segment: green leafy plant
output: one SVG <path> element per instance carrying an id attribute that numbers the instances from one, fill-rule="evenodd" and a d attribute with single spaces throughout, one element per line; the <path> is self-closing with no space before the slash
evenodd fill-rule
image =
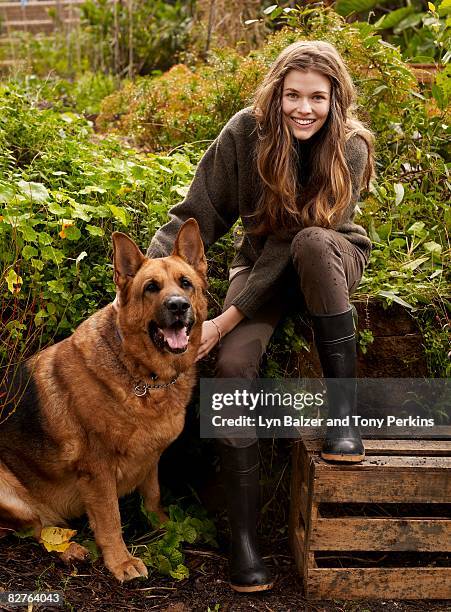
<path id="1" fill-rule="evenodd" d="M 200 543 L 216 547 L 216 532 L 213 522 L 206 518 L 205 512 L 197 508 L 190 507 L 186 512 L 176 505 L 171 505 L 168 510 L 170 519 L 161 525 L 155 513 L 148 513 L 142 505 L 141 508 L 142 512 L 148 519 L 153 528 L 159 530 L 155 535 L 151 536 L 150 540 L 140 547 L 139 553 L 146 566 L 178 580 L 189 578 L 189 570 L 184 563 L 182 544 L 189 544 Z"/>

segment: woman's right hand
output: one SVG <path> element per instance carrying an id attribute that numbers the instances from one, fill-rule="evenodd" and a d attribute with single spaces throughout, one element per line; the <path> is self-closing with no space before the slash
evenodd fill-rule
<path id="1" fill-rule="evenodd" d="M 222 334 L 221 334 L 219 326 L 211 320 L 206 320 L 202 326 L 201 341 L 198 352 L 196 360 L 197 361 L 205 357 L 214 347 L 219 341 Z"/>
<path id="2" fill-rule="evenodd" d="M 231 331 L 244 319 L 244 315 L 239 309 L 232 305 L 215 319 L 207 320 L 203 323 L 202 328 L 201 341 L 196 361 L 200 360 L 208 354 L 220 340 L 224 336 Z"/>

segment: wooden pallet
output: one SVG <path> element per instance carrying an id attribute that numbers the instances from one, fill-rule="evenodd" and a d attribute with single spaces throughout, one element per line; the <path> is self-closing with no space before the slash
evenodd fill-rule
<path id="1" fill-rule="evenodd" d="M 303 580 L 306 597 L 310 599 L 451 599 L 451 559 L 445 555 L 451 551 L 451 440 L 365 440 L 366 458 L 361 464 L 348 465 L 327 463 L 320 458 L 322 440 L 318 438 L 302 439 L 294 444 L 291 488 L 290 539 L 297 566 Z M 397 558 L 409 551 L 415 558 L 414 568 L 398 562 Z M 426 504 L 425 516 L 413 516 L 420 504 Z M 431 559 L 435 554 L 441 566 L 433 565 Z M 374 562 L 375 550 L 379 559 Z"/>

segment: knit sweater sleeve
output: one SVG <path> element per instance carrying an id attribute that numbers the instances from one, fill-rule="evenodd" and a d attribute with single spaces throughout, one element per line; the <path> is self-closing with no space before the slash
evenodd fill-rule
<path id="1" fill-rule="evenodd" d="M 210 146 L 199 163 L 192 183 L 185 199 L 170 210 L 170 220 L 156 232 L 147 251 L 147 257 L 163 257 L 171 254 L 177 233 L 183 222 L 192 216 L 198 222 L 203 242 L 206 249 L 227 232 L 239 216 L 238 203 L 238 187 L 236 153 L 233 129 L 227 124 L 218 137 Z"/>

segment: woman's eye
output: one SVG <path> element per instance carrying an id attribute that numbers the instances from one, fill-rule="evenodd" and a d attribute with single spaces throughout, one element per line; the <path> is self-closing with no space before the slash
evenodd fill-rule
<path id="1" fill-rule="evenodd" d="M 149 283 L 148 283 L 145 289 L 146 292 L 158 292 L 160 289 L 159 285 L 156 282 L 152 281 Z"/>
<path id="2" fill-rule="evenodd" d="M 184 277 L 182 277 L 180 281 L 181 287 L 184 288 L 191 288 L 192 286 L 192 284 L 188 278 Z"/>

